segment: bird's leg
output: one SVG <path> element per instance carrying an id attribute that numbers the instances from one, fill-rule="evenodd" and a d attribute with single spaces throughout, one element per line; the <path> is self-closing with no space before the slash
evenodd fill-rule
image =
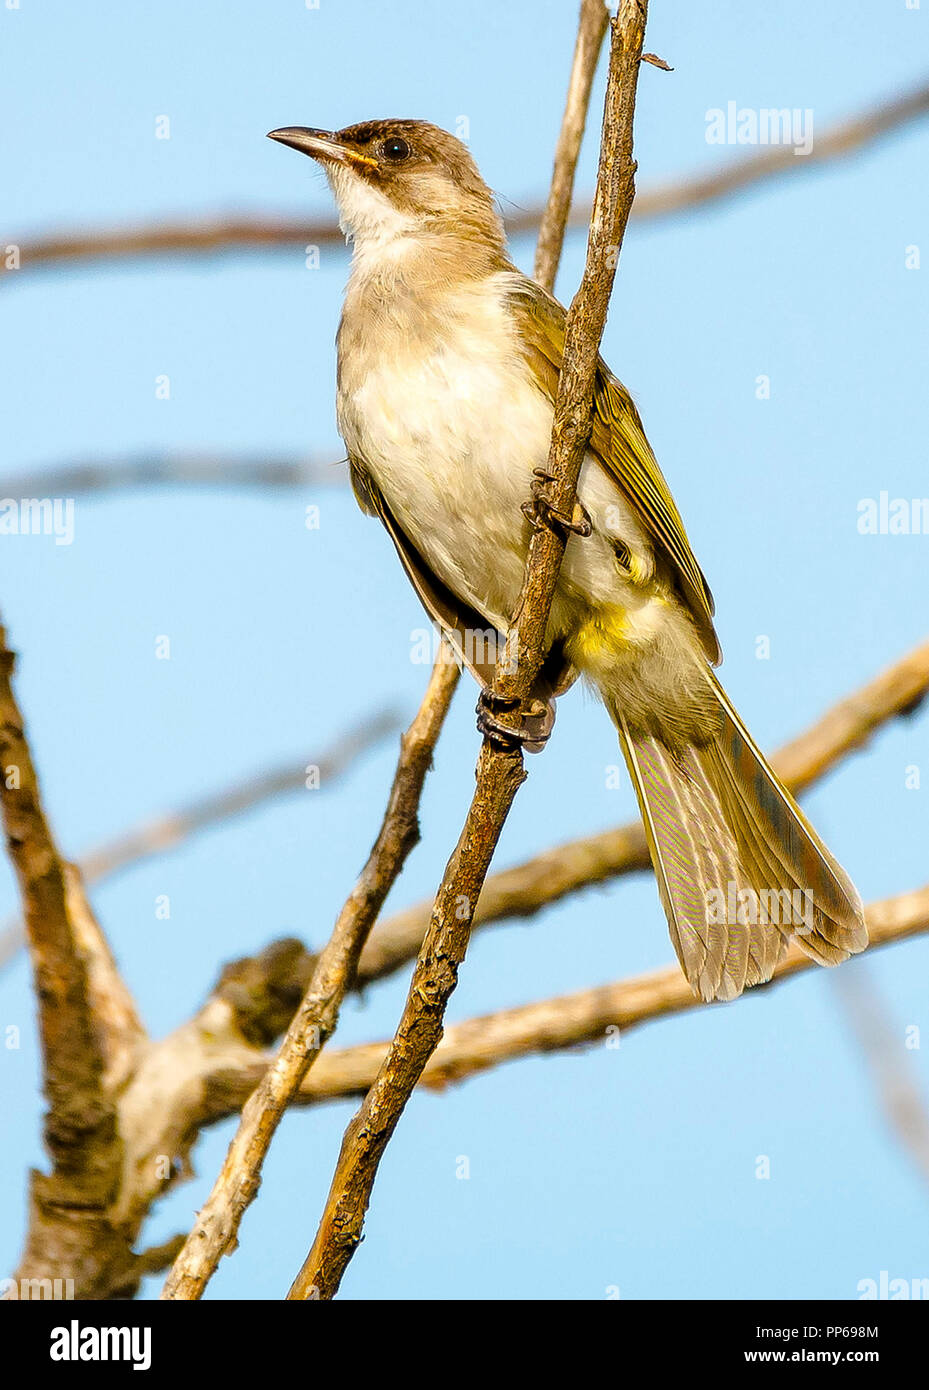
<path id="1" fill-rule="evenodd" d="M 549 734 L 530 728 L 528 719 L 537 719 L 546 712 L 547 706 L 541 700 L 532 700 L 526 709 L 520 709 L 521 702 L 518 697 L 498 695 L 491 687 L 483 687 L 480 692 L 476 708 L 478 730 L 497 747 L 509 751 L 526 743 L 541 744 L 547 741 Z M 517 713 L 521 715 L 520 723 L 513 725 L 503 722 L 497 715 Z"/>
<path id="2" fill-rule="evenodd" d="M 541 467 L 533 470 L 533 478 L 531 486 L 532 497 L 520 508 L 536 532 L 546 526 L 550 528 L 555 526 L 581 537 L 589 537 L 592 531 L 592 524 L 588 513 L 580 501 L 575 499 L 572 517 L 568 517 L 551 503 L 545 494 L 555 480 L 553 474 Z"/>

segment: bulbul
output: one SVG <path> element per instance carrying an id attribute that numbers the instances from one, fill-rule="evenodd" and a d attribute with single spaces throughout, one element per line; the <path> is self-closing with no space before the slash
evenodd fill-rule
<path id="1" fill-rule="evenodd" d="M 705 1000 L 730 999 L 770 977 L 790 938 L 822 964 L 839 963 L 868 944 L 862 906 L 855 888 L 760 753 L 713 673 L 722 656 L 713 623 L 713 600 L 629 393 L 600 360 L 590 436 L 573 516 L 559 516 L 546 502 L 546 469 L 565 332 L 564 307 L 510 262 L 494 199 L 462 142 L 427 122 L 398 119 L 371 121 L 334 132 L 299 127 L 274 130 L 270 137 L 305 153 L 325 169 L 353 255 L 338 336 L 337 412 L 358 503 L 383 523 L 428 614 L 449 634 L 485 691 L 493 678 L 493 658 L 472 639 L 490 628 L 505 637 L 519 597 L 532 525 L 562 525 L 569 534 L 547 633 L 548 653 L 524 727 L 527 743 L 538 745 L 547 734 L 553 700 L 580 674 L 596 689 L 615 723 L 642 815 L 661 898 L 678 958 L 694 992 Z M 496 733 L 492 706 L 485 702 L 483 728 Z"/>

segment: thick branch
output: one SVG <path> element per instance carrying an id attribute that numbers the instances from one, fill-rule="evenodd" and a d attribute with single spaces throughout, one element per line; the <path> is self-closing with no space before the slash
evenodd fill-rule
<path id="1" fill-rule="evenodd" d="M 467 947 L 471 920 L 502 827 L 524 775 L 521 751 L 499 748 L 485 740 L 478 763 L 477 785 L 465 825 L 436 897 L 430 927 L 418 959 L 401 1021 L 390 1050 L 359 1111 L 347 1129 L 316 1239 L 289 1293 L 290 1299 L 332 1298 L 358 1242 L 379 1163 L 404 1108 L 442 1034 L 444 1011 Z M 646 0 L 622 0 L 613 30 L 598 178 L 584 278 L 567 318 L 565 356 L 556 399 L 549 470 L 554 477 L 552 504 L 570 516 L 589 429 L 596 362 L 618 253 L 634 194 L 632 133 L 635 93 L 645 25 Z M 565 543 L 563 534 L 547 529 L 533 533 L 522 594 L 512 629 L 518 660 L 515 676 L 506 675 L 513 647 L 498 662 L 494 689 L 524 702 L 544 656 L 544 637 Z"/>
<path id="2" fill-rule="evenodd" d="M 403 739 L 400 757 L 382 827 L 361 876 L 341 912 L 328 942 L 316 962 L 312 978 L 276 1057 L 242 1111 L 240 1125 L 212 1191 L 171 1270 L 161 1297 L 168 1299 L 198 1299 L 224 1253 L 234 1244 L 244 1212 L 257 1193 L 263 1162 L 281 1117 L 335 1026 L 344 995 L 351 984 L 364 941 L 407 856 L 419 838 L 418 809 L 422 788 L 444 719 L 460 674 L 443 643 L 421 708 Z"/>
<path id="3" fill-rule="evenodd" d="M 45 1137 L 56 1175 L 100 1198 L 101 1167 L 113 1141 L 113 1113 L 103 1098 L 104 1044 L 91 1010 L 87 964 L 79 947 L 75 909 L 80 892 L 76 882 L 69 894 L 68 868 L 56 846 L 42 808 L 38 782 L 11 682 L 15 658 L 6 645 L 5 631 L 0 626 L 0 794 L 7 845 L 17 877 L 35 979 L 43 1057 L 44 1089 L 49 1105 L 45 1126 Z"/>
<path id="4" fill-rule="evenodd" d="M 111 1226 L 106 1213 L 118 1183 L 122 1153 L 112 1092 L 128 1074 L 145 1036 L 84 893 L 79 873 L 61 857 L 44 814 L 36 774 L 11 682 L 15 660 L 0 626 L 0 795 L 7 846 L 17 877 L 33 967 L 42 1050 L 44 1090 L 48 1103 L 44 1126 L 45 1143 L 52 1162 L 51 1174 L 32 1173 L 27 1242 L 18 1274 L 25 1279 L 65 1275 L 73 1280 L 78 1296 L 95 1283 L 99 1270 L 106 1266 L 116 1287 L 121 1287 L 132 1256 L 125 1235 Z"/>

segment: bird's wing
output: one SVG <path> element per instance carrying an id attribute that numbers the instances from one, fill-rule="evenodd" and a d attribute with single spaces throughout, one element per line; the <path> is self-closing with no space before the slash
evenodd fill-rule
<path id="1" fill-rule="evenodd" d="M 430 618 L 448 637 L 459 657 L 482 687 L 489 687 L 494 679 L 497 644 L 481 641 L 481 635 L 494 631 L 494 624 L 472 607 L 457 598 L 434 572 L 412 542 L 392 512 L 376 483 L 359 459 L 349 457 L 352 488 L 363 511 L 380 519 L 392 540 L 405 571 Z M 565 693 L 578 675 L 560 650 L 551 652 L 530 694 L 548 705 L 547 713 L 528 723 L 538 730 L 540 741 L 545 739 L 554 721 L 553 696 Z M 537 751 L 530 742 L 529 751 Z"/>
<path id="2" fill-rule="evenodd" d="M 695 622 L 707 659 L 715 666 L 721 659 L 721 651 L 713 624 L 714 605 L 710 589 L 691 549 L 680 514 L 645 435 L 640 417 L 626 388 L 612 374 L 601 358 L 599 362 L 595 390 L 590 450 L 614 480 L 652 540 L 658 556 Z M 561 304 L 534 282 L 520 276 L 515 282 L 510 299 L 517 320 L 520 339 L 536 381 L 554 402 L 563 358 L 566 312 Z"/>

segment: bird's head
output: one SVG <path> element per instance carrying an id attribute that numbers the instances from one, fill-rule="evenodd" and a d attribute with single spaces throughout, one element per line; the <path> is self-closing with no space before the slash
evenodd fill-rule
<path id="1" fill-rule="evenodd" d="M 502 227 L 491 193 L 463 142 L 428 122 L 408 119 L 390 119 L 360 123 L 336 132 L 298 126 L 271 131 L 269 137 L 312 157 L 324 167 L 337 202 L 343 229 L 359 243 L 369 240 L 389 240 L 399 235 L 449 234 L 503 247 Z"/>

